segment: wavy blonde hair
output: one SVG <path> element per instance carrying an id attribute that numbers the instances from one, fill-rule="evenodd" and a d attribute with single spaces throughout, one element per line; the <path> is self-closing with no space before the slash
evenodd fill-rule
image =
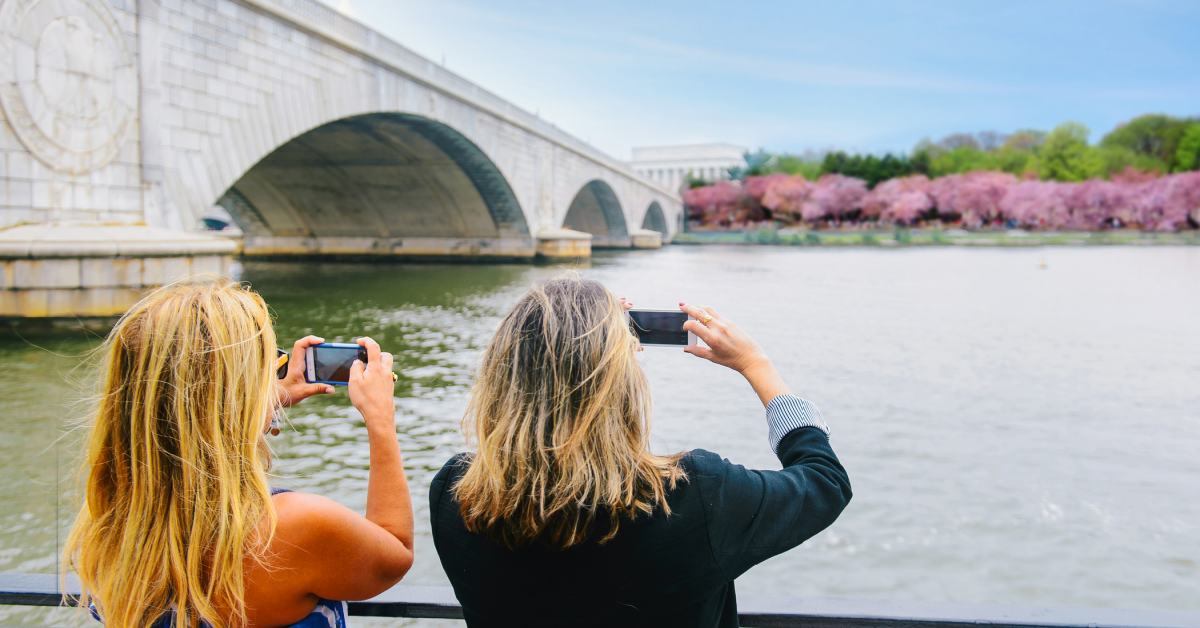
<path id="1" fill-rule="evenodd" d="M 260 560 L 277 524 L 266 473 L 271 458 L 263 436 L 266 417 L 278 407 L 272 368 L 276 340 L 267 308 L 260 296 L 245 287 L 213 279 L 190 280 L 154 290 L 126 313 L 114 327 L 100 353 L 100 382 L 82 477 L 84 501 L 65 546 L 64 571 L 74 569 L 82 583 L 82 602 L 94 602 L 108 628 L 147 628 L 166 611 L 175 610 L 173 628 L 195 628 L 202 621 L 217 627 L 242 625 L 245 617 L 243 568 L 246 558 Z"/>
<path id="2" fill-rule="evenodd" d="M 620 519 L 651 513 L 656 506 L 671 514 L 665 499 L 667 490 L 686 477 L 680 465 L 682 454 L 665 457 L 651 454 L 648 441 L 652 407 L 648 382 L 635 358 L 638 342 L 626 323 L 622 305 L 601 283 L 572 274 L 538 283 L 507 314 L 486 351 L 464 418 L 464 431 L 477 440 L 478 450 L 455 489 L 466 527 L 514 549 L 540 540 L 555 549 L 564 549 L 588 540 L 598 517 L 607 519 L 601 544 L 616 536 Z"/>

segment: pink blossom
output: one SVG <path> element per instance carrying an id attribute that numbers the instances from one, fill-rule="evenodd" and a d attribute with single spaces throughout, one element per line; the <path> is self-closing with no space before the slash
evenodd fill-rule
<path id="1" fill-rule="evenodd" d="M 1173 174 L 1144 184 L 1144 189 L 1135 202 L 1139 207 L 1142 227 L 1161 231 L 1173 231 L 1186 224 L 1189 214 L 1195 213 L 1200 206 L 1200 171 Z"/>
<path id="2" fill-rule="evenodd" d="M 859 208 L 864 218 L 878 218 L 882 221 L 909 224 L 934 207 L 945 218 L 960 217 L 965 225 L 976 226 L 991 220 L 1007 219 L 1026 227 L 1098 230 L 1114 219 L 1125 225 L 1165 231 L 1187 228 L 1189 218 L 1200 222 L 1200 172 L 1181 173 L 1163 177 L 1130 170 L 1107 181 L 1097 179 L 1074 183 L 1022 179 L 1001 172 L 974 172 L 946 176 L 931 181 L 922 174 L 885 181 L 868 193 L 862 180 L 840 175 L 824 175 L 815 183 L 798 176 L 780 174 L 747 178 L 746 183 L 726 182 L 685 191 L 684 198 L 692 218 L 710 225 L 733 225 L 761 219 L 764 207 L 778 218 L 798 218 L 810 222 L 839 218 Z"/>
<path id="3" fill-rule="evenodd" d="M 739 206 L 744 199 L 742 185 L 738 182 L 721 181 L 713 185 L 693 188 L 684 192 L 684 201 L 690 209 L 689 216 L 708 225 L 729 224 L 737 217 Z"/>
<path id="4" fill-rule="evenodd" d="M 798 215 L 800 206 L 811 190 L 812 186 L 801 176 L 776 175 L 771 180 L 763 193 L 759 198 L 760 204 L 765 208 L 777 214 L 783 214 Z"/>
<path id="5" fill-rule="evenodd" d="M 1017 183 L 1016 177 L 1007 173 L 987 171 L 979 171 L 958 175 L 952 175 L 935 180 L 930 188 L 930 194 L 933 198 L 940 214 L 947 216 L 959 215 L 965 224 L 976 226 L 986 221 L 991 221 L 1001 216 L 1000 203 L 1009 188 Z"/>
<path id="6" fill-rule="evenodd" d="M 933 207 L 933 201 L 929 194 L 931 183 L 925 175 L 915 175 L 893 179 L 880 183 L 860 201 L 864 218 L 880 218 L 886 222 L 900 222 L 906 224 L 913 222 L 922 214 Z"/>
<path id="7" fill-rule="evenodd" d="M 1066 200 L 1070 192 L 1069 185 L 1051 181 L 1024 180 L 1016 183 L 1007 190 L 999 205 L 999 210 L 1003 215 L 1021 226 L 1037 228 L 1064 228 L 1070 219 L 1070 211 Z"/>
<path id="8" fill-rule="evenodd" d="M 827 174 L 820 177 L 811 193 L 801 206 L 801 213 L 805 220 L 814 221 L 826 217 L 839 218 L 843 215 L 859 208 L 862 200 L 867 194 L 866 184 L 864 180 L 837 174 Z"/>
<path id="9" fill-rule="evenodd" d="M 1129 191 L 1136 185 L 1123 184 L 1097 179 L 1092 179 L 1074 184 L 1070 184 L 1068 202 L 1071 209 L 1071 217 L 1066 226 L 1073 229 L 1099 229 L 1103 224 L 1116 217 L 1124 222 L 1137 222 L 1130 199 Z"/>
<path id="10" fill-rule="evenodd" d="M 763 176 L 747 176 L 744 182 L 743 188 L 748 196 L 756 200 L 761 199 L 772 185 L 776 184 L 782 180 L 788 179 L 790 175 L 780 173 Z"/>

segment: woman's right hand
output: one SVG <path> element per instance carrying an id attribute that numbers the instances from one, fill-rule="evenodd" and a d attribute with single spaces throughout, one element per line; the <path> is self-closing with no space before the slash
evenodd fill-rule
<path id="1" fill-rule="evenodd" d="M 686 352 L 732 369 L 743 375 L 751 385 L 765 407 L 776 396 L 789 393 L 788 388 L 766 354 L 752 338 L 729 320 L 723 318 L 710 308 L 680 303 L 680 309 L 696 319 L 687 321 L 682 328 L 698 336 L 707 346 L 692 346 L 685 348 Z M 708 316 L 713 318 L 706 323 L 702 322 Z"/>
<path id="2" fill-rule="evenodd" d="M 696 345 L 685 349 L 686 352 L 743 373 L 763 363 L 769 363 L 769 359 L 764 352 L 751 337 L 730 321 L 720 316 L 711 308 L 680 303 L 680 309 L 696 319 L 687 321 L 682 328 L 693 333 L 705 343 L 707 347 Z M 707 323 L 703 322 L 707 315 L 713 318 Z"/>
<path id="3" fill-rule="evenodd" d="M 394 389 L 395 383 L 392 372 L 393 356 L 389 353 L 381 352 L 379 345 L 369 337 L 358 338 L 357 343 L 367 349 L 367 365 L 356 359 L 351 368 L 348 384 L 350 400 L 363 416 L 368 428 L 382 428 L 395 434 L 395 402 Z"/>

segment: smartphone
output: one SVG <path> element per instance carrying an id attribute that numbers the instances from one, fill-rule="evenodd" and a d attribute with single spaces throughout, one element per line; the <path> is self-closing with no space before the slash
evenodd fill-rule
<path id="1" fill-rule="evenodd" d="M 339 343 L 324 343 L 310 346 L 305 350 L 306 371 L 306 380 L 310 383 L 321 383 L 337 385 L 348 385 L 351 366 L 356 359 L 362 361 L 364 365 L 368 362 L 367 349 L 357 344 Z"/>
<path id="2" fill-rule="evenodd" d="M 639 339 L 640 343 L 645 346 L 695 346 L 697 342 L 696 335 L 683 329 L 683 325 L 689 320 L 696 320 L 686 313 L 676 310 L 644 310 L 632 309 L 625 312 L 631 329 Z"/>

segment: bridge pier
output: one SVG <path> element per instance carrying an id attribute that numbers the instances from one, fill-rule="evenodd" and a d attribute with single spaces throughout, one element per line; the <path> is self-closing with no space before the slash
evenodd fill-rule
<path id="1" fill-rule="evenodd" d="M 115 225 L 68 223 L 51 223 L 15 227 L 0 231 L 0 321 L 3 328 L 38 332 L 70 328 L 105 329 L 148 290 L 194 274 L 209 273 L 227 278 L 236 243 L 226 239 L 141 225 Z"/>
<path id="2" fill-rule="evenodd" d="M 591 234 L 569 229 L 547 229 L 539 232 L 537 238 L 537 253 L 538 257 L 550 260 L 561 260 L 585 258 L 590 258 L 593 238 Z"/>
<path id="3" fill-rule="evenodd" d="M 657 249 L 662 247 L 663 241 L 663 234 L 658 231 L 647 229 L 636 229 L 631 231 L 631 247 L 637 249 Z"/>

